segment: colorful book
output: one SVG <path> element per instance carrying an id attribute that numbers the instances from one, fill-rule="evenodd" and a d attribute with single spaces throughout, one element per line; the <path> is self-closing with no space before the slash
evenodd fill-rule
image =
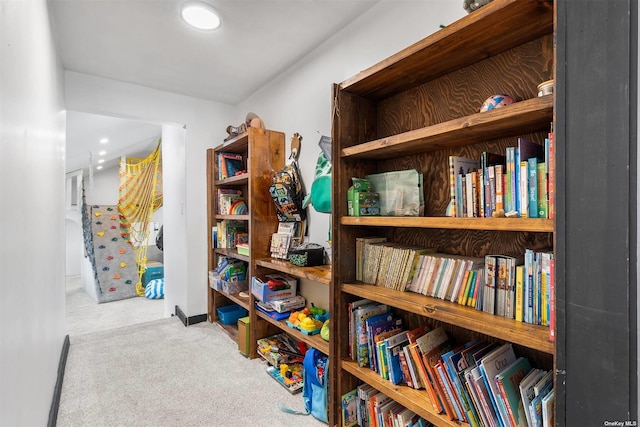
<path id="1" fill-rule="evenodd" d="M 555 395 L 553 389 L 542 398 L 542 427 L 553 427 L 555 424 L 554 400 Z"/>
<path id="2" fill-rule="evenodd" d="M 496 285 L 497 267 L 497 256 L 493 255 L 486 255 L 485 260 L 484 273 L 485 273 L 483 289 L 483 300 L 482 309 L 483 311 L 491 314 L 495 314 Z"/>
<path id="3" fill-rule="evenodd" d="M 506 157 L 500 154 L 485 152 L 481 153 L 481 167 L 483 176 L 484 202 L 484 217 L 492 217 L 495 210 L 495 168 L 491 168 L 497 164 L 504 165 L 506 161 Z M 491 183 L 490 168 L 493 170 L 493 192 L 491 188 Z"/>
<path id="4" fill-rule="evenodd" d="M 516 265 L 515 291 L 515 308 L 514 310 L 515 320 L 521 322 L 523 321 L 523 313 L 524 291 L 524 265 Z"/>
<path id="5" fill-rule="evenodd" d="M 521 381 L 518 386 L 526 420 L 529 427 L 533 427 L 533 425 L 529 409 L 531 402 L 535 396 L 534 386 L 546 373 L 545 371 L 538 369 L 532 369 Z"/>
<path id="6" fill-rule="evenodd" d="M 510 342 L 499 347 L 483 357 L 479 364 L 483 379 L 486 383 L 493 408 L 500 419 L 505 420 L 508 416 L 505 405 L 500 395 L 496 379 L 496 376 L 517 359 Z"/>
<path id="7" fill-rule="evenodd" d="M 387 378 L 394 384 L 398 384 L 402 383 L 404 377 L 400 357 L 403 351 L 403 347 L 409 343 L 406 330 L 395 335 L 385 339 L 385 349 L 387 357 L 389 377 Z"/>
<path id="8" fill-rule="evenodd" d="M 479 162 L 477 159 L 473 159 L 456 156 L 449 156 L 449 174 L 450 196 L 450 202 L 447 211 L 447 216 L 462 217 L 463 215 L 462 211 L 461 196 L 458 196 L 458 191 L 457 176 L 461 174 L 467 175 L 466 174 L 479 168 Z"/>
<path id="9" fill-rule="evenodd" d="M 523 378 L 532 370 L 528 359 L 523 357 L 519 357 L 495 377 L 499 391 L 504 402 L 508 418 L 503 420 L 506 426 L 517 427 L 521 424 L 520 414 L 524 414 L 524 409 L 519 389 L 519 385 Z"/>
<path id="10" fill-rule="evenodd" d="M 538 187 L 537 168 L 538 160 L 535 156 L 527 160 L 528 184 L 528 214 L 527 214 L 529 218 L 538 218 Z"/>
<path id="11" fill-rule="evenodd" d="M 416 339 L 419 354 L 426 372 L 426 377 L 430 380 L 425 387 L 431 392 L 440 403 L 440 412 L 444 411 L 450 418 L 453 417 L 453 409 L 448 403 L 444 394 L 444 390 L 442 390 L 437 380 L 435 368 L 435 364 L 439 361 L 442 354 L 450 350 L 451 345 L 445 332 L 441 326 L 431 331 Z"/>
<path id="12" fill-rule="evenodd" d="M 349 392 L 343 395 L 341 399 L 342 427 L 353 427 L 358 425 L 357 407 L 358 403 L 358 389 L 354 389 Z"/>
<path id="13" fill-rule="evenodd" d="M 548 218 L 548 199 L 547 182 L 547 178 L 546 163 L 542 162 L 538 162 L 537 167 L 537 211 L 538 209 L 537 216 L 539 218 Z"/>
<path id="14" fill-rule="evenodd" d="M 367 336 L 366 321 L 369 317 L 388 312 L 388 306 L 383 304 L 374 304 L 359 307 L 355 309 L 355 316 L 356 316 L 354 333 L 355 333 L 357 342 L 356 349 L 356 360 L 361 367 L 369 367 L 369 348 Z"/>

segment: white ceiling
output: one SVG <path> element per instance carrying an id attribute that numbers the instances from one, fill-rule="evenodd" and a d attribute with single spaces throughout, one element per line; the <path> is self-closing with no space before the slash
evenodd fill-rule
<path id="1" fill-rule="evenodd" d="M 184 0 L 50 0 L 60 55 L 66 70 L 104 77 L 157 89 L 234 105 L 239 103 L 317 47 L 380 0 L 207 0 L 222 16 L 222 27 L 212 33 L 187 28 L 179 16 L 179 8 Z M 97 117 L 69 112 L 67 123 L 67 171 L 88 167 L 87 144 L 102 137 L 108 124 L 117 126 L 119 138 L 132 141 L 137 137 L 140 144 L 146 139 L 155 137 L 159 127 L 152 129 L 142 123 L 140 131 L 126 120 L 110 118 L 103 123 Z M 114 156 L 129 155 L 111 148 Z M 78 160 L 87 156 L 84 166 Z"/>

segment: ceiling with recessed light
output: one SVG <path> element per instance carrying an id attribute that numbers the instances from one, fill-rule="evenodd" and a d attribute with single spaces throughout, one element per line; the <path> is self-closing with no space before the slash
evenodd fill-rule
<path id="1" fill-rule="evenodd" d="M 50 0 L 54 28 L 63 65 L 66 70 L 98 76 L 166 91 L 234 105 L 238 104 L 365 12 L 380 0 L 205 0 L 219 13 L 222 23 L 216 31 L 198 30 L 187 26 L 180 16 L 182 0 Z M 104 137 L 97 132 L 88 135 L 93 126 L 100 129 L 103 125 L 96 121 L 82 122 L 85 117 L 69 111 L 67 123 L 67 172 L 88 167 L 88 145 Z M 145 139 L 152 138 L 153 134 L 141 136 L 134 132 L 130 137 L 121 133 L 132 126 L 127 120 L 108 118 L 105 123 L 122 122 L 119 131 L 122 139 L 132 141 L 134 136 Z M 105 135 L 111 139 L 111 153 L 115 153 L 116 137 Z M 120 152 L 116 156 L 135 154 Z"/>

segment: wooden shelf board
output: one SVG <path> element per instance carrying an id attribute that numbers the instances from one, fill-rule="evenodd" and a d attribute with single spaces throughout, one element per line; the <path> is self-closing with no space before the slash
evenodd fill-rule
<path id="1" fill-rule="evenodd" d="M 231 337 L 233 341 L 237 343 L 238 335 L 238 331 L 237 324 L 233 325 L 226 325 L 222 323 L 218 320 L 217 320 L 213 322 L 217 325 L 223 330 Z"/>
<path id="2" fill-rule="evenodd" d="M 239 294 L 228 294 L 214 289 L 213 291 L 225 297 L 244 308 L 244 309 L 249 310 L 250 304 L 250 296 L 244 297 Z"/>
<path id="3" fill-rule="evenodd" d="M 450 147 L 471 145 L 479 142 L 518 135 L 548 129 L 553 118 L 553 95 L 547 95 L 518 102 L 508 106 L 451 120 L 441 123 L 344 148 L 341 153 L 342 157 L 351 158 L 385 159 L 439 150 Z"/>
<path id="4" fill-rule="evenodd" d="M 359 367 L 356 362 L 349 360 L 342 360 L 341 365 L 342 369 L 357 377 L 391 398 L 406 407 L 438 426 L 454 426 L 459 427 L 468 425 L 469 424 L 450 420 L 446 416 L 435 413 L 430 399 L 425 389 L 416 390 L 405 385 L 394 385 L 390 381 L 382 379 L 377 373 L 368 368 Z"/>
<path id="5" fill-rule="evenodd" d="M 528 218 L 461 218 L 439 217 L 402 217 L 366 216 L 362 217 L 344 216 L 341 219 L 341 225 L 362 226 L 393 227 L 429 228 L 440 229 L 459 229 L 482 230 L 505 231 L 546 232 L 554 232 L 554 219 Z"/>
<path id="6" fill-rule="evenodd" d="M 391 95 L 408 89 L 479 61 L 493 56 L 512 48 L 545 35 L 553 33 L 553 2 L 543 1 L 495 0 L 481 8 L 371 67 L 342 82 L 340 86 L 341 90 L 371 99 L 383 99 Z"/>
<path id="7" fill-rule="evenodd" d="M 248 182 L 249 174 L 245 173 L 246 174 L 239 175 L 216 181 L 214 184 L 215 187 L 238 186 L 246 185 Z"/>
<path id="8" fill-rule="evenodd" d="M 286 273 L 299 278 L 303 278 L 315 281 L 327 285 L 331 283 L 331 265 L 325 265 L 310 267 L 299 267 L 292 264 L 288 261 L 270 258 L 256 259 L 257 266 L 258 265 L 285 273 Z"/>
<path id="9" fill-rule="evenodd" d="M 238 251 L 234 249 L 222 248 L 217 248 L 213 251 L 218 254 L 247 262 L 250 262 L 250 257 L 248 256 L 242 255 L 237 252 Z"/>
<path id="10" fill-rule="evenodd" d="M 245 221 L 249 221 L 250 219 L 250 215 L 228 215 L 216 214 L 215 217 L 216 220 L 230 220 Z"/>
<path id="11" fill-rule="evenodd" d="M 240 152 L 245 151 L 248 144 L 249 132 L 244 132 L 240 134 L 226 141 L 225 141 L 214 149 L 215 151 Z"/>
<path id="12" fill-rule="evenodd" d="M 516 344 L 550 354 L 555 354 L 555 343 L 549 340 L 549 328 L 517 321 L 494 315 L 455 303 L 410 292 L 402 292 L 364 283 L 346 283 L 341 286 L 342 292 L 369 299 L 437 320 Z"/>
<path id="13" fill-rule="evenodd" d="M 288 326 L 285 321 L 279 321 L 271 318 L 265 314 L 258 310 L 256 310 L 256 315 L 274 325 L 283 331 L 294 337 L 299 341 L 305 342 L 306 344 L 319 350 L 323 353 L 327 355 L 329 354 L 329 342 L 323 340 L 319 334 L 313 335 L 308 335 L 304 334 L 298 330 Z"/>

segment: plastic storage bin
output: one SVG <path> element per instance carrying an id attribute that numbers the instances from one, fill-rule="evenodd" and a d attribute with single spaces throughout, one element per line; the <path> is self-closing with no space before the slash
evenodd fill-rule
<path id="1" fill-rule="evenodd" d="M 217 308 L 217 313 L 221 323 L 227 325 L 236 324 L 239 319 L 248 315 L 248 311 L 240 306 L 236 304 L 225 306 Z"/>
<path id="2" fill-rule="evenodd" d="M 227 294 L 237 294 L 243 291 L 248 291 L 248 281 L 244 280 L 245 281 L 240 281 L 230 282 L 220 279 L 221 291 Z"/>

